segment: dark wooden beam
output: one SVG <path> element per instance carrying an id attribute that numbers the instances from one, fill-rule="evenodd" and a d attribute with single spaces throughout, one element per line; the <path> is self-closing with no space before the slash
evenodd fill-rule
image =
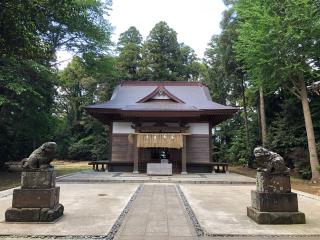
<path id="1" fill-rule="evenodd" d="M 213 152 L 212 145 L 212 123 L 209 123 L 209 162 L 213 161 L 212 156 L 212 150 Z"/>
<path id="2" fill-rule="evenodd" d="M 139 160 L 139 148 L 137 146 L 137 136 L 136 134 L 132 137 L 134 138 L 133 149 L 133 156 L 134 164 L 133 173 L 139 173 L 139 168 L 138 164 Z"/>
<path id="3" fill-rule="evenodd" d="M 188 136 L 184 135 L 183 136 L 183 142 L 182 155 L 181 159 L 182 163 L 182 169 L 181 174 L 187 174 L 186 163 L 186 154 L 187 156 L 186 149 L 187 145 L 186 144 L 186 137 Z"/>

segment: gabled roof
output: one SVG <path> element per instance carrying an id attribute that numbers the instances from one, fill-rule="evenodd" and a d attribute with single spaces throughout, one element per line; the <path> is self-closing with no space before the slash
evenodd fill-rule
<path id="1" fill-rule="evenodd" d="M 169 99 L 174 102 L 179 103 L 186 103 L 184 102 L 172 94 L 166 89 L 164 85 L 158 85 L 158 86 L 155 90 L 145 97 L 138 101 L 138 103 L 145 103 L 151 100 L 156 100 L 154 99 L 160 100 Z"/>
<path id="2" fill-rule="evenodd" d="M 230 117 L 239 110 L 233 107 L 222 105 L 212 101 L 207 87 L 199 82 L 175 82 L 171 81 L 165 82 L 141 81 L 129 81 L 117 86 L 114 91 L 110 101 L 88 106 L 86 109 L 89 113 L 96 117 L 98 113 L 111 114 L 129 115 L 133 117 L 136 115 L 140 117 L 147 112 L 157 113 L 160 118 L 162 112 L 188 113 L 193 116 L 208 115 L 225 115 L 224 119 Z"/>

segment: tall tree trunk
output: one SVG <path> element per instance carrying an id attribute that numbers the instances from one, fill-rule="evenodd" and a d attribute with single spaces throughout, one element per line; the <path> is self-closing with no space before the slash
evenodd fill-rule
<path id="1" fill-rule="evenodd" d="M 246 132 L 246 142 L 247 154 L 249 158 L 249 134 L 248 121 L 247 104 L 246 98 L 245 95 L 245 83 L 243 77 L 242 80 L 242 96 L 243 100 L 244 116 L 244 120 Z M 250 159 L 248 159 L 248 167 L 252 167 L 252 165 Z"/>
<path id="2" fill-rule="evenodd" d="M 305 123 L 305 126 L 307 134 L 308 146 L 310 158 L 310 163 L 312 174 L 312 181 L 318 181 L 320 180 L 320 176 L 318 168 L 319 166 L 319 162 L 317 154 L 316 144 L 315 140 L 314 131 L 311 114 L 309 106 L 306 87 L 303 75 L 301 74 L 298 79 L 297 81 L 298 89 L 302 104 Z"/>
<path id="3" fill-rule="evenodd" d="M 260 102 L 260 115 L 261 131 L 262 145 L 265 146 L 266 146 L 267 138 L 266 118 L 265 117 L 265 109 L 264 100 L 263 89 L 261 86 L 259 90 L 260 99 L 259 104 Z"/>

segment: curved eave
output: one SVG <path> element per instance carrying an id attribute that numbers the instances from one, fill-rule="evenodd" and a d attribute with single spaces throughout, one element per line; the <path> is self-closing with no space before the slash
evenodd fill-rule
<path id="1" fill-rule="evenodd" d="M 153 119 L 157 118 L 172 119 L 191 119 L 200 120 L 200 119 L 209 121 L 216 125 L 223 121 L 232 117 L 238 110 L 237 108 L 222 109 L 200 110 L 182 110 L 178 111 L 162 110 L 130 110 L 112 109 L 96 108 L 88 107 L 85 108 L 88 113 L 99 120 L 104 123 L 109 123 L 116 120 L 133 119 L 139 118 L 140 119 Z"/>

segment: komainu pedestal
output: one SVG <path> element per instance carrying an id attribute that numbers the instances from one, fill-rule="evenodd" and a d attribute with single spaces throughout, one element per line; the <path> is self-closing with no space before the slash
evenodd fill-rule
<path id="1" fill-rule="evenodd" d="M 264 148 L 259 147 L 255 149 L 255 155 L 259 168 L 257 174 L 257 189 L 251 192 L 251 198 L 252 206 L 247 208 L 247 216 L 249 217 L 259 224 L 305 224 L 305 214 L 298 211 L 298 203 L 297 194 L 291 192 L 291 187 L 289 171 L 284 164 L 283 158 L 279 155 Z"/>
<path id="2" fill-rule="evenodd" d="M 44 144 L 33 152 L 28 158 L 23 160 L 22 163 L 23 171 L 21 175 L 21 188 L 13 191 L 12 207 L 6 210 L 5 217 L 6 221 L 11 222 L 52 222 L 62 216 L 64 209 L 63 205 L 59 203 L 60 188 L 56 186 L 56 173 L 50 163 L 51 162 L 56 148 L 56 144 L 52 142 L 49 142 Z"/>
<path id="3" fill-rule="evenodd" d="M 59 200 L 60 188 L 55 186 L 55 180 L 56 174 L 54 170 L 40 170 L 36 171 L 28 171 L 22 172 L 21 183 L 21 189 L 14 189 L 13 194 L 12 204 L 12 208 L 7 209 L 5 216 L 6 221 L 13 222 L 51 222 L 62 216 L 64 209 L 63 205 L 59 204 Z"/>

